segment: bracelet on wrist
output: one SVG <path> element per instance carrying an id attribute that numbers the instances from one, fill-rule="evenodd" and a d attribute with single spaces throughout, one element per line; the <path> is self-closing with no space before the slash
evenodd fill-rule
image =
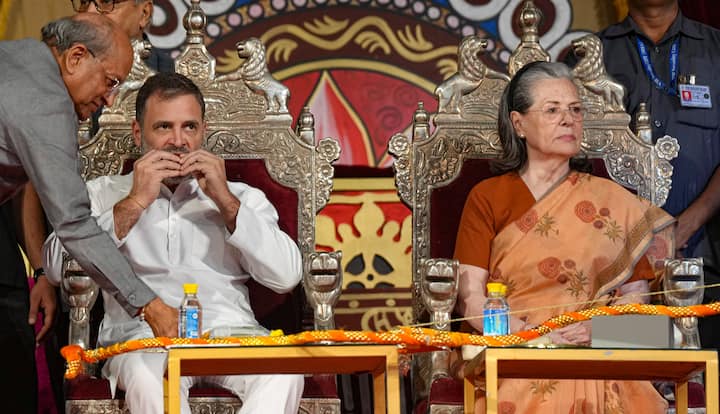
<path id="1" fill-rule="evenodd" d="M 134 202 L 136 204 L 144 210 L 148 207 L 145 206 L 141 203 L 136 198 L 131 195 L 128 195 L 127 198 Z"/>
<path id="2" fill-rule="evenodd" d="M 45 274 L 45 272 L 43 268 L 41 267 L 39 267 L 35 269 L 33 273 L 33 279 L 36 283 L 40 276 L 44 276 Z"/>

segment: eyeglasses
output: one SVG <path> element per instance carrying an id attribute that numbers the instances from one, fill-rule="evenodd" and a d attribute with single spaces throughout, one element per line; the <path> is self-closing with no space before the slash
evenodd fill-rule
<path id="1" fill-rule="evenodd" d="M 71 0 L 72 5 L 75 12 L 86 12 L 88 9 L 91 3 L 94 4 L 99 13 L 109 13 L 113 11 L 116 3 L 121 3 L 129 0 Z"/>
<path id="2" fill-rule="evenodd" d="M 557 122 L 564 117 L 565 112 L 569 113 L 573 120 L 580 121 L 584 119 L 587 109 L 580 105 L 572 105 L 566 108 L 562 108 L 558 106 L 550 106 L 540 109 L 530 110 L 526 110 L 526 112 L 539 112 L 543 118 L 550 122 Z"/>
<path id="3" fill-rule="evenodd" d="M 106 75 L 105 73 L 107 91 L 105 96 L 109 97 L 113 96 L 118 93 L 121 82 L 118 78 Z M 87 50 L 94 59 L 99 63 L 101 63 L 100 59 L 97 58 L 95 54 L 92 50 L 88 48 Z M 105 71 L 104 67 L 102 71 Z"/>

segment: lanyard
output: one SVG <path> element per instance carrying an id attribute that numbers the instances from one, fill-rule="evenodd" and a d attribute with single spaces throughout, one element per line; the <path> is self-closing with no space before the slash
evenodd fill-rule
<path id="1" fill-rule="evenodd" d="M 670 83 L 669 85 L 660 79 L 655 72 L 650 59 L 647 47 L 640 37 L 636 37 L 637 48 L 641 59 L 644 70 L 657 89 L 658 89 L 672 96 L 678 96 L 678 93 L 675 87 L 678 75 L 678 61 L 679 37 L 676 37 L 671 46 L 670 53 Z"/>

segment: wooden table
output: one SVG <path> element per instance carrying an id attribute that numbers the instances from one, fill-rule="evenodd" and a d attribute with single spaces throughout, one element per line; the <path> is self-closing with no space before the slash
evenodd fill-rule
<path id="1" fill-rule="evenodd" d="M 467 364 L 464 373 L 464 413 L 474 413 L 475 383 L 484 373 L 486 382 L 487 414 L 498 414 L 498 378 L 559 379 L 647 380 L 665 380 L 675 382 L 676 414 L 688 414 L 688 380 L 704 370 L 707 413 L 719 413 L 718 404 L 718 356 L 716 351 L 702 350 L 682 350 L 566 348 L 544 349 L 507 347 L 509 348 L 486 348 Z"/>
<path id="2" fill-rule="evenodd" d="M 179 396 L 181 376 L 256 374 L 323 374 L 327 373 L 346 374 L 361 372 L 369 372 L 373 375 L 375 413 L 400 414 L 400 390 L 398 368 L 398 348 L 394 345 L 306 345 L 302 346 L 271 346 L 245 347 L 191 346 L 171 347 L 168 351 L 167 379 L 165 393 L 165 413 L 180 414 Z"/>

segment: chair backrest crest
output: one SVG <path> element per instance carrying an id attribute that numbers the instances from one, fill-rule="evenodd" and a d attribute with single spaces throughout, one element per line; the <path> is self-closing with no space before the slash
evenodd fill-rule
<path id="1" fill-rule="evenodd" d="M 540 45 L 539 32 L 538 28 L 543 16 L 541 10 L 535 6 L 532 0 L 525 0 L 519 18 L 520 25 L 522 33 L 520 43 L 517 48 L 513 51 L 508 61 L 508 72 L 511 77 L 521 68 L 528 63 L 535 61 L 550 61 L 550 56 L 544 48 Z"/>

